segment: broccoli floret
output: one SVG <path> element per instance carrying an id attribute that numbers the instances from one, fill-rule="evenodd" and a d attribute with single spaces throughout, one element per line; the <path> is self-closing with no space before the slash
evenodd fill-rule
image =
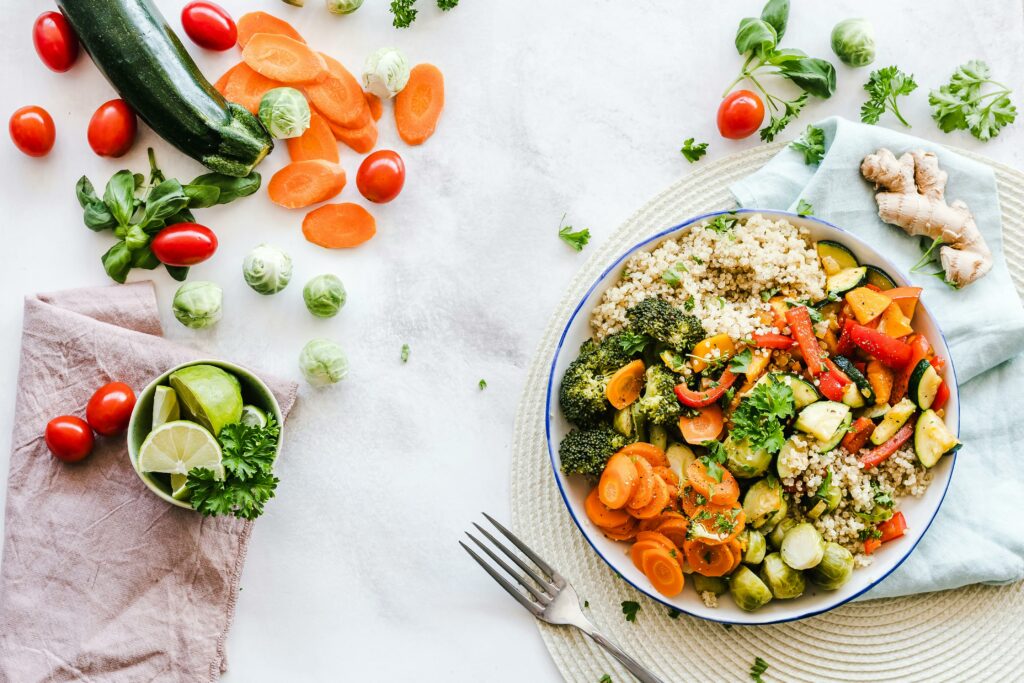
<path id="1" fill-rule="evenodd" d="M 559 449 L 562 470 L 566 474 L 578 474 L 600 476 L 609 458 L 628 443 L 628 439 L 609 427 L 598 427 L 593 429 L 573 430 L 562 440 Z"/>
<path id="2" fill-rule="evenodd" d="M 640 355 L 639 351 L 624 342 L 629 332 L 619 332 L 608 336 L 600 342 L 597 350 L 600 369 L 605 373 L 611 373 L 626 365 Z"/>
<path id="3" fill-rule="evenodd" d="M 644 300 L 628 309 L 626 315 L 632 330 L 637 333 L 647 335 L 665 344 L 674 350 L 685 353 L 692 349 L 694 345 L 707 335 L 699 319 L 694 316 L 684 313 L 664 300 L 655 297 Z"/>
<path id="4" fill-rule="evenodd" d="M 598 344 L 589 340 L 582 345 L 578 357 L 570 364 L 563 378 L 559 395 L 560 404 L 566 419 L 575 424 L 585 426 L 592 425 L 606 416 L 611 407 L 606 398 L 605 391 L 608 380 L 614 372 L 630 362 L 639 354 L 626 350 L 615 335 L 611 335 Z"/>
<path id="5" fill-rule="evenodd" d="M 639 410 L 649 424 L 666 425 L 675 422 L 680 416 L 682 407 L 677 398 L 674 389 L 678 382 L 676 376 L 662 365 L 652 365 L 645 371 L 645 388 L 643 396 L 639 400 Z"/>

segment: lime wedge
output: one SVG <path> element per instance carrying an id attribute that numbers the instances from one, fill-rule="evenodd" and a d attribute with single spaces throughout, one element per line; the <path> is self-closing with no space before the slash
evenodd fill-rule
<path id="1" fill-rule="evenodd" d="M 183 368 L 172 373 L 169 378 L 170 387 L 176 392 L 184 410 L 185 415 L 207 428 L 216 436 L 224 425 L 238 422 L 241 416 L 243 403 L 240 384 L 237 378 L 220 368 L 209 365 L 195 365 Z"/>
<path id="2" fill-rule="evenodd" d="M 192 468 L 203 468 L 212 470 L 223 476 L 222 456 L 220 445 L 210 432 L 203 427 L 193 422 L 179 420 L 166 423 L 155 429 L 147 436 L 139 450 L 138 464 L 140 471 L 186 475 Z"/>
<path id="3" fill-rule="evenodd" d="M 186 488 L 187 476 L 186 474 L 172 473 L 170 476 L 170 480 L 172 492 L 172 497 L 177 500 L 183 500 L 189 498 L 189 493 Z"/>
<path id="4" fill-rule="evenodd" d="M 267 415 L 265 411 L 251 404 L 247 404 L 243 406 L 242 413 L 240 420 L 244 425 L 262 428 L 267 425 Z"/>
<path id="5" fill-rule="evenodd" d="M 156 386 L 154 395 L 153 406 L 152 428 L 156 428 L 163 424 L 180 419 L 180 410 L 176 392 L 169 387 L 163 386 Z"/>

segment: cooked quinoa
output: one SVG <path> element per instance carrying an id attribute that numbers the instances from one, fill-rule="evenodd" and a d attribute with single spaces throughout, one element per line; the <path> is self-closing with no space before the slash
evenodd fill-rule
<path id="1" fill-rule="evenodd" d="M 651 296 L 658 296 L 698 317 L 709 334 L 727 333 L 736 340 L 758 332 L 781 332 L 765 325 L 762 313 L 770 308 L 762 299 L 762 293 L 779 294 L 795 300 L 824 298 L 825 275 L 807 230 L 793 225 L 787 220 L 772 221 L 759 214 L 743 215 L 731 229 L 722 232 L 709 228 L 710 220 L 695 225 L 682 236 L 665 240 L 652 250 L 637 253 L 627 261 L 618 283 L 607 290 L 592 313 L 591 326 L 597 339 L 621 330 L 626 321 L 625 312 L 630 307 Z M 670 279 L 679 281 L 671 284 L 663 278 L 670 269 Z"/>

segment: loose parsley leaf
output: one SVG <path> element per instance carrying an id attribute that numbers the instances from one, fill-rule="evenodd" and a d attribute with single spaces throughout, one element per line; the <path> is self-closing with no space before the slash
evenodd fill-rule
<path id="1" fill-rule="evenodd" d="M 686 298 L 683 304 L 684 309 L 689 312 L 693 310 L 695 306 L 695 300 L 692 294 Z"/>
<path id="2" fill-rule="evenodd" d="M 802 135 L 789 145 L 794 149 L 804 154 L 805 164 L 809 165 L 816 164 L 820 164 L 825 152 L 824 142 L 825 143 L 824 131 L 820 128 L 809 124 Z"/>
<path id="3" fill-rule="evenodd" d="M 621 604 L 622 611 L 625 616 L 626 621 L 631 622 L 635 622 L 637 613 L 641 608 L 640 604 L 634 601 L 623 601 Z"/>
<path id="4" fill-rule="evenodd" d="M 731 434 L 738 439 L 745 439 L 753 450 L 766 450 L 770 453 L 778 452 L 785 442 L 783 423 L 795 414 L 795 405 L 792 389 L 786 384 L 775 379 L 757 384 L 750 395 L 743 399 L 732 414 L 733 428 Z"/>
<path id="5" fill-rule="evenodd" d="M 705 465 L 708 475 L 718 482 L 722 482 L 723 472 L 722 465 L 727 461 L 728 457 L 723 444 L 716 440 L 706 440 L 701 444 L 706 448 L 708 452 L 700 458 Z"/>
<path id="6" fill-rule="evenodd" d="M 738 220 L 735 216 L 729 215 L 719 215 L 704 226 L 717 234 L 725 234 L 734 228 Z"/>
<path id="7" fill-rule="evenodd" d="M 452 9 L 458 5 L 459 0 L 437 0 L 437 7 L 443 11 L 448 11 Z"/>
<path id="8" fill-rule="evenodd" d="M 674 619 L 678 619 L 681 613 L 680 611 L 673 608 L 669 608 L 668 614 L 669 618 Z"/>
<path id="9" fill-rule="evenodd" d="M 604 674 L 598 681 L 598 683 L 613 683 L 613 680 L 610 675 L 606 674 Z"/>
<path id="10" fill-rule="evenodd" d="M 812 204 L 801 198 L 798 203 L 796 210 L 798 215 L 803 216 L 807 216 L 812 214 L 814 209 Z"/>
<path id="11" fill-rule="evenodd" d="M 487 388 L 487 384 L 486 380 L 482 379 L 480 379 L 478 383 L 479 388 L 481 391 Z"/>
<path id="12" fill-rule="evenodd" d="M 682 276 L 679 272 L 680 270 L 685 273 L 689 273 L 688 268 L 682 262 L 678 262 L 662 273 L 662 278 L 665 282 L 674 287 L 678 287 L 681 283 Z"/>
<path id="13" fill-rule="evenodd" d="M 827 500 L 833 476 L 831 468 L 826 470 L 826 474 L 814 495 L 817 498 L 821 500 Z"/>
<path id="14" fill-rule="evenodd" d="M 415 21 L 418 11 L 414 7 L 416 0 L 392 0 L 390 6 L 390 10 L 393 16 L 393 26 L 396 28 L 407 28 Z"/>
<path id="15" fill-rule="evenodd" d="M 622 351 L 629 355 L 635 355 L 643 352 L 644 348 L 652 341 L 652 338 L 643 334 L 638 334 L 629 330 L 625 330 L 615 338 Z"/>
<path id="16" fill-rule="evenodd" d="M 558 235 L 563 241 L 577 251 L 581 251 L 588 243 L 590 239 L 590 234 L 589 229 L 583 229 L 574 232 L 571 225 L 563 225 L 565 216 L 563 215 Z"/>
<path id="17" fill-rule="evenodd" d="M 407 363 L 410 355 L 410 346 L 407 344 L 403 344 L 401 348 L 401 352 L 400 357 L 402 363 Z"/>
<path id="18" fill-rule="evenodd" d="M 759 657 L 755 657 L 754 663 L 751 667 L 749 672 L 751 679 L 757 683 L 764 683 L 762 676 L 765 673 L 769 666 L 765 660 Z"/>
<path id="19" fill-rule="evenodd" d="M 774 296 L 779 292 L 778 288 L 773 288 L 761 291 L 760 294 L 761 301 L 766 303 Z"/>
<path id="20" fill-rule="evenodd" d="M 680 151 L 689 163 L 695 163 L 707 153 L 708 142 L 695 143 L 692 137 L 685 140 Z"/>
<path id="21" fill-rule="evenodd" d="M 760 134 L 761 141 L 770 142 L 794 119 L 798 117 L 808 100 L 808 93 L 804 92 L 792 101 L 781 101 L 783 108 L 782 112 L 772 111 L 769 125 L 761 129 Z"/>
<path id="22" fill-rule="evenodd" d="M 929 103 L 932 107 L 932 116 L 944 133 L 956 130 L 968 130 L 977 139 L 985 141 L 997 136 L 1003 127 L 1014 122 L 1017 111 L 1009 96 L 1013 93 L 1008 87 L 990 78 L 990 69 L 984 61 L 972 60 L 958 67 L 948 84 L 930 92 Z M 981 92 L 987 84 L 996 87 L 986 92 Z"/>
<path id="23" fill-rule="evenodd" d="M 898 110 L 897 97 L 908 95 L 916 89 L 917 85 L 912 75 L 907 75 L 894 65 L 873 71 L 864 87 L 871 97 L 861 107 L 861 120 L 866 123 L 873 124 L 877 123 L 883 113 L 887 110 L 891 111 L 904 126 L 911 127 Z"/>
<path id="24" fill-rule="evenodd" d="M 748 348 L 737 354 L 730 359 L 728 366 L 731 371 L 736 374 L 745 373 L 748 369 L 753 357 L 752 351 Z"/>

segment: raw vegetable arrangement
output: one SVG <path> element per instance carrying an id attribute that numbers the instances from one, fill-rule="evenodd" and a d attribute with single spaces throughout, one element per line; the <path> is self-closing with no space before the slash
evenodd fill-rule
<path id="1" fill-rule="evenodd" d="M 950 395 L 945 361 L 914 326 L 922 289 L 898 286 L 884 270 L 861 262 L 841 243 L 823 240 L 813 243 L 788 221 L 771 222 L 753 213 L 740 217 L 721 215 L 692 228 L 686 236 L 630 258 L 621 278 L 592 313 L 593 339 L 586 342 L 562 378 L 558 398 L 563 415 L 575 426 L 559 445 L 560 465 L 565 474 L 586 476 L 594 485 L 584 503 L 587 518 L 610 539 L 630 543 L 630 559 L 660 593 L 671 598 L 683 592 L 687 575 L 705 603 L 712 607 L 726 591 L 743 610 L 756 610 L 772 600 L 798 598 L 810 583 L 824 590 L 837 590 L 883 544 L 903 537 L 908 523 L 899 507 L 900 496 L 924 494 L 933 466 L 961 445 L 945 424 L 944 407 Z M 736 264 L 756 253 L 763 257 L 763 272 Z"/>

